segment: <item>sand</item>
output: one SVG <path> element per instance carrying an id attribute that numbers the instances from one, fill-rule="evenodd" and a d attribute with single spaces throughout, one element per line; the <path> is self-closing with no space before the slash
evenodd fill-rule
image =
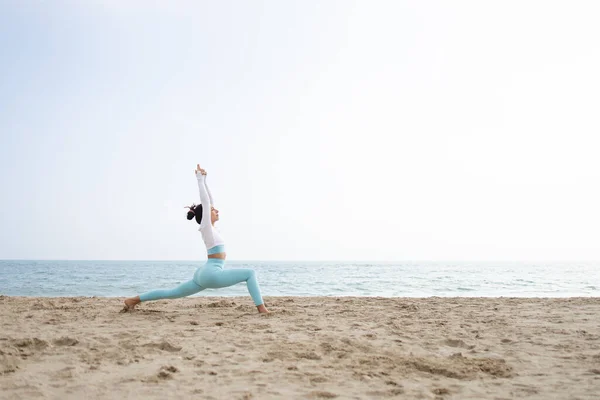
<path id="1" fill-rule="evenodd" d="M 358 399 L 412 398 L 417 399 L 600 399 L 600 298 L 541 299 L 445 298 L 410 299 L 402 298 L 266 297 L 266 303 L 274 313 L 266 316 L 257 314 L 249 298 L 200 297 L 144 303 L 133 313 L 120 314 L 121 298 L 31 298 L 0 296 L 0 399 L 137 399 L 191 398 L 206 399 Z"/>

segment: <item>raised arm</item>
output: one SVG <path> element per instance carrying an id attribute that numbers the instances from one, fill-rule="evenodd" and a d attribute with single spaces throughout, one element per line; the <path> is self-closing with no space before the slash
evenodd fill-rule
<path id="1" fill-rule="evenodd" d="M 214 206 L 214 200 L 212 196 L 211 192 L 208 186 L 206 179 L 206 175 L 204 175 L 204 185 L 205 183 L 206 190 L 208 194 L 209 201 L 211 206 Z"/>
<path id="2" fill-rule="evenodd" d="M 202 220 L 199 228 L 211 224 L 211 203 L 209 195 L 206 186 L 205 182 L 206 176 L 206 172 L 199 167 L 199 164 L 196 170 L 196 176 L 198 183 L 200 199 L 202 206 Z"/>

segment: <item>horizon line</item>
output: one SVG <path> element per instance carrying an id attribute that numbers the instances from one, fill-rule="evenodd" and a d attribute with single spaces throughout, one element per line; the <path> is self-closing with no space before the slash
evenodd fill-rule
<path id="1" fill-rule="evenodd" d="M 507 262 L 538 263 L 600 263 L 600 260 L 567 260 L 515 259 L 510 260 L 506 259 L 465 259 L 461 260 L 457 259 L 442 259 L 438 260 L 426 259 L 405 259 L 389 260 L 376 259 L 372 260 L 362 259 L 304 259 L 302 260 L 294 259 L 226 259 L 226 261 L 233 262 L 383 262 L 387 263 L 402 262 L 422 262 L 426 263 L 447 262 L 457 263 L 462 262 L 474 263 L 478 262 L 483 263 L 492 263 L 496 262 L 501 263 Z M 203 262 L 207 259 L 110 259 L 71 259 L 49 258 L 45 259 L 39 258 L 0 258 L 0 261 L 102 261 L 131 262 L 135 261 L 148 262 Z"/>

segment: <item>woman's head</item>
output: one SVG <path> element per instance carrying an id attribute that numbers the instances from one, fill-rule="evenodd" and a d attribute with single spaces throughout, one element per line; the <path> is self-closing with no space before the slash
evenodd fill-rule
<path id="1" fill-rule="evenodd" d="M 203 208 L 202 204 L 197 205 L 193 205 L 186 208 L 189 208 L 187 215 L 187 219 L 190 220 L 195 219 L 198 224 L 201 224 L 202 220 L 202 216 Z M 219 220 L 219 211 L 215 208 L 211 206 L 211 224 L 213 224 Z"/>

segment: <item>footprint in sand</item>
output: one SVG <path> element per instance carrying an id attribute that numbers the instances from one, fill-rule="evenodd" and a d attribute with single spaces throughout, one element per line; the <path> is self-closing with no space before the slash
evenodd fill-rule
<path id="1" fill-rule="evenodd" d="M 16 372 L 19 367 L 19 360 L 16 356 L 6 355 L 0 354 L 0 376 L 3 375 Z"/>
<path id="2" fill-rule="evenodd" d="M 53 340 L 53 344 L 59 346 L 73 346 L 79 343 L 77 339 L 65 336 L 57 339 Z"/>
<path id="3" fill-rule="evenodd" d="M 370 398 L 377 398 L 394 397 L 399 395 L 404 394 L 404 390 L 401 388 L 394 388 L 387 391 L 379 390 L 367 392 L 367 394 L 372 397 L 368 397 Z"/>
<path id="4" fill-rule="evenodd" d="M 324 391 L 316 391 L 309 394 L 311 395 L 310 397 L 325 399 L 329 399 L 338 397 L 338 395 L 330 392 Z"/>
<path id="5" fill-rule="evenodd" d="M 176 367 L 169 365 L 165 366 L 162 366 L 159 371 L 157 375 L 158 378 L 163 380 L 170 379 L 172 378 L 172 374 L 177 372 L 179 371 Z"/>
<path id="6" fill-rule="evenodd" d="M 154 342 L 148 343 L 142 346 L 145 347 L 156 348 L 165 351 L 172 352 L 176 352 L 180 351 L 183 347 L 174 346 L 170 344 L 170 343 L 166 341 L 161 341 L 163 342 Z"/>
<path id="7" fill-rule="evenodd" d="M 432 392 L 433 393 L 437 395 L 445 395 L 450 394 L 450 391 L 448 389 L 444 388 L 435 388 L 437 389 L 433 389 Z"/>
<path id="8" fill-rule="evenodd" d="M 448 339 L 443 342 L 443 344 L 450 347 L 454 347 L 467 349 L 471 349 L 475 348 L 475 345 L 469 345 L 462 340 L 458 339 Z"/>
<path id="9" fill-rule="evenodd" d="M 221 300 L 219 301 L 210 303 L 206 306 L 209 308 L 233 307 L 237 306 L 237 303 L 233 302 L 234 301 Z"/>
<path id="10" fill-rule="evenodd" d="M 19 339 L 12 341 L 15 346 L 19 348 L 26 348 L 36 350 L 42 350 L 48 347 L 48 342 L 45 341 L 37 338 L 34 338 L 30 339 Z"/>

